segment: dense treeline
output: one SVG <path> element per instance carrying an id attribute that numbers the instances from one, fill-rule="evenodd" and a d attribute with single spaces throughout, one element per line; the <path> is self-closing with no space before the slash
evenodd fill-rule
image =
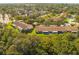
<path id="1" fill-rule="evenodd" d="M 2 29 L 0 29 L 0 52 L 1 56 L 3 54 L 10 54 L 14 55 L 18 54 L 29 55 L 34 55 L 38 54 L 42 55 L 46 54 L 44 55 L 57 55 L 60 54 L 58 55 L 64 54 L 62 55 L 67 54 L 79 54 L 79 34 L 78 36 L 79 33 L 71 33 L 57 34 L 46 35 L 44 36 L 36 35 L 28 34 L 20 32 L 16 29 L 12 28 L 13 27 L 8 28 L 9 26 L 8 25 L 6 26 Z"/>
<path id="2" fill-rule="evenodd" d="M 76 14 L 74 13 L 79 14 L 79 10 L 78 12 L 79 8 L 78 9 L 79 5 L 79 4 L 42 4 L 38 3 L 40 4 L 0 4 L 0 13 L 2 13 L 4 11 L 7 13 L 13 14 L 12 15 L 16 13 L 17 15 L 18 13 L 18 11 L 22 14 L 28 13 L 26 14 L 31 15 L 31 13 L 36 15 L 40 15 L 45 14 L 50 12 L 54 14 L 55 13 L 59 13 L 63 11 L 64 10 L 70 12 L 72 14 Z M 47 11 L 45 13 L 41 11 Z M 30 7 L 30 8 L 29 9 L 29 7 Z M 30 11 L 31 11 L 31 12 L 30 13 Z"/>

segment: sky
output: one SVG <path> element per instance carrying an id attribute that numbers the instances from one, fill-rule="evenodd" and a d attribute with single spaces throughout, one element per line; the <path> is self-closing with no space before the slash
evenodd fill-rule
<path id="1" fill-rule="evenodd" d="M 0 0 L 0 3 L 79 3 L 79 0 Z"/>

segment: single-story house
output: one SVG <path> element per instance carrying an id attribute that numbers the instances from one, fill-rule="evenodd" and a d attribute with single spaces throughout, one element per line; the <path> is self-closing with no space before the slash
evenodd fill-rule
<path id="1" fill-rule="evenodd" d="M 31 31 L 29 30 L 33 29 L 33 26 L 31 24 L 27 24 L 23 22 L 17 21 L 15 21 L 13 26 L 19 29 L 20 30 Z"/>
<path id="2" fill-rule="evenodd" d="M 35 29 L 37 33 L 41 33 L 48 34 L 53 33 L 57 33 L 70 32 L 78 32 L 78 28 L 74 26 L 62 26 L 52 25 L 48 26 L 42 25 L 38 25 L 40 26 L 36 26 Z"/>

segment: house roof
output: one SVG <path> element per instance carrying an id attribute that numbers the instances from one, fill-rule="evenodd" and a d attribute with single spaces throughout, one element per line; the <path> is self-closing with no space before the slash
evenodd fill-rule
<path id="1" fill-rule="evenodd" d="M 40 25 L 41 26 L 37 26 L 35 27 L 36 31 L 78 31 L 78 28 L 77 27 L 69 26 L 60 26 L 54 25 L 50 26 Z"/>
<path id="2" fill-rule="evenodd" d="M 16 27 L 19 27 L 23 29 L 32 29 L 34 27 L 30 24 L 26 24 L 22 22 L 19 21 L 15 21 L 14 24 Z"/>

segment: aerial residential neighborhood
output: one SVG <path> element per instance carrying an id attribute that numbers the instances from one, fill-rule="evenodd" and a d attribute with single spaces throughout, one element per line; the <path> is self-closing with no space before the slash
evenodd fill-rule
<path id="1" fill-rule="evenodd" d="M 29 3 L 30 4 L 26 3 L 20 4 L 21 3 L 15 4 L 16 3 L 12 4 L 0 4 L 0 54 L 3 55 L 74 55 L 74 54 L 78 55 L 79 53 L 79 4 L 53 4 L 49 3 L 51 4 L 45 3 L 46 4 L 42 3 L 35 4 Z"/>
<path id="2" fill-rule="evenodd" d="M 52 26 L 52 24 L 48 26 L 44 24 L 41 24 L 33 26 L 32 24 L 28 24 L 23 22 L 22 20 L 17 20 L 19 21 L 13 20 L 15 21 L 11 21 L 14 22 L 12 23 L 14 27 L 20 30 L 20 31 L 24 30 L 28 32 L 28 34 L 30 30 L 31 31 L 34 27 L 36 31 L 36 33 L 38 33 L 43 34 L 41 33 L 46 34 L 53 34 L 57 33 L 55 34 L 59 33 L 70 32 L 78 32 L 78 27 L 79 25 L 75 25 L 77 24 L 77 21 L 74 25 L 73 23 L 69 23 L 68 21 L 68 23 L 64 22 L 63 24 L 61 23 L 60 25 L 56 24 L 53 24 Z M 49 21 L 54 22 L 60 22 L 64 21 L 64 18 L 61 17 L 67 17 L 67 14 L 65 13 L 60 13 L 60 15 L 58 16 L 53 17 L 48 19 Z M 9 14 L 3 14 L 5 15 L 0 14 L 1 23 L 6 24 L 10 23 L 11 22 L 10 17 L 12 16 Z M 67 20 L 72 22 L 74 20 L 70 18 Z M 73 24 L 74 26 L 71 25 Z M 43 16 L 43 15 L 42 14 L 42 16 Z M 38 23 L 38 22 L 37 21 L 37 23 Z"/>

